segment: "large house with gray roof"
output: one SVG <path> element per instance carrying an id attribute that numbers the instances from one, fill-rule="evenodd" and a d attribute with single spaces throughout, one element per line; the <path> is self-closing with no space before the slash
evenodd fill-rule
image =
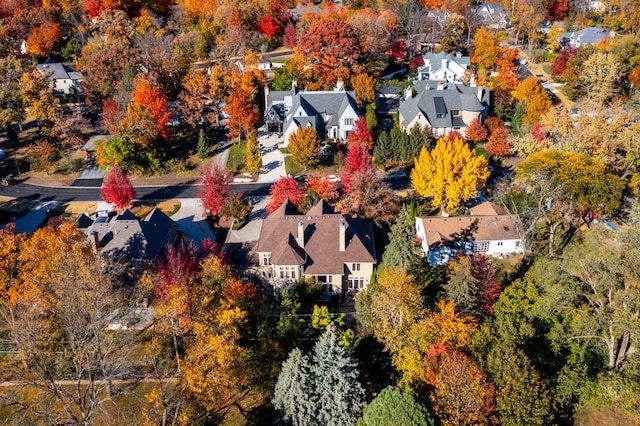
<path id="1" fill-rule="evenodd" d="M 607 39 L 615 37 L 615 32 L 601 28 L 589 27 L 582 30 L 563 33 L 561 35 L 561 41 L 562 45 L 568 45 L 574 48 L 578 48 L 584 45 L 595 45 L 600 42 Z"/>
<path id="2" fill-rule="evenodd" d="M 482 122 L 487 116 L 489 106 L 490 94 L 488 87 L 476 86 L 472 81 L 471 85 L 456 84 L 423 80 L 414 82 L 413 87 L 409 87 L 405 94 L 405 99 L 399 107 L 399 123 L 404 130 L 409 131 L 416 125 L 429 127 L 435 137 L 441 137 L 454 130 L 464 133 L 468 125 L 478 117 Z M 414 90 L 416 94 L 412 96 Z"/>
<path id="3" fill-rule="evenodd" d="M 266 279 L 276 287 L 294 283 L 302 277 L 311 277 L 325 284 L 325 294 L 342 296 L 349 292 L 356 292 L 366 288 L 369 283 L 376 261 L 372 224 L 364 220 L 336 213 L 332 207 L 322 200 L 305 214 L 301 214 L 288 200 L 263 221 L 258 243 L 255 249 L 259 263 L 259 270 Z"/>
<path id="4" fill-rule="evenodd" d="M 80 83 L 84 78 L 82 73 L 75 71 L 68 66 L 62 63 L 55 63 L 48 60 L 48 61 L 42 64 L 37 64 L 36 69 L 44 76 L 48 79 L 50 85 L 54 90 L 54 91 L 66 94 L 78 94 L 80 91 Z"/>
<path id="5" fill-rule="evenodd" d="M 461 55 L 459 52 L 454 56 L 444 51 L 437 53 L 428 53 L 423 56 L 424 66 L 418 67 L 418 80 L 442 81 L 456 83 L 462 83 L 465 76 L 469 72 L 470 64 L 470 57 Z"/>
<path id="6" fill-rule="evenodd" d="M 425 256 L 431 265 L 445 265 L 457 255 L 482 254 L 500 258 L 523 253 L 522 238 L 520 234 L 521 224 L 517 216 L 509 214 L 507 210 L 502 207 L 487 201 L 480 204 L 470 209 L 470 214 L 452 217 L 434 216 L 416 217 L 416 233 L 421 245 Z"/>
<path id="7" fill-rule="evenodd" d="M 352 130 L 356 119 L 360 116 L 357 110 L 354 91 L 345 91 L 343 84 L 339 83 L 333 91 L 312 91 L 300 90 L 294 81 L 291 91 L 266 91 L 266 110 L 264 119 L 268 132 L 279 132 L 284 134 L 285 141 L 284 146 L 288 146 L 289 136 L 300 127 L 313 127 L 321 140 L 330 139 L 345 141 Z"/>
<path id="8" fill-rule="evenodd" d="M 107 215 L 98 215 L 94 221 L 83 214 L 77 221 L 78 227 L 88 235 L 95 251 L 111 262 L 130 263 L 134 267 L 142 267 L 150 265 L 155 261 L 164 249 L 175 242 L 178 230 L 178 224 L 160 210 L 155 207 L 142 221 L 127 209 L 120 214 L 112 218 Z"/>

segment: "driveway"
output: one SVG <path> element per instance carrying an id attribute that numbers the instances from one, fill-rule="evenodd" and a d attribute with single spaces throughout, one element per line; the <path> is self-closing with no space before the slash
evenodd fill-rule
<path id="1" fill-rule="evenodd" d="M 245 225 L 240 230 L 230 230 L 228 234 L 225 243 L 229 244 L 238 243 L 249 243 L 258 241 L 263 221 L 266 216 L 266 207 L 269 197 L 264 196 L 262 197 L 252 197 L 252 209 Z"/>
<path id="2" fill-rule="evenodd" d="M 269 183 L 274 182 L 287 174 L 284 166 L 284 159 L 285 155 L 278 149 L 278 145 L 284 141 L 284 138 L 275 133 L 267 134 L 264 128 L 258 129 L 258 143 L 262 146 L 261 150 L 262 158 L 262 167 L 257 182 L 264 183 Z"/>
<path id="3" fill-rule="evenodd" d="M 14 221 L 15 224 L 14 233 L 33 233 L 40 225 L 46 221 L 49 215 L 48 210 L 55 208 L 58 203 L 57 201 L 41 201 L 24 216 Z M 7 225 L 0 225 L 0 228 L 2 228 Z"/>
<path id="4" fill-rule="evenodd" d="M 203 240 L 209 238 L 212 242 L 216 242 L 215 234 L 212 228 L 206 220 L 205 210 L 200 199 L 191 198 L 189 199 L 180 199 L 181 203 L 181 208 L 170 218 L 178 223 L 179 229 L 193 240 L 196 244 L 201 244 Z"/>

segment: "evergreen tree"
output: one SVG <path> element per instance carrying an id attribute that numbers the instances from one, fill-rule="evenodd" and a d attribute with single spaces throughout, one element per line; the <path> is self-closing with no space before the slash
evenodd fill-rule
<path id="1" fill-rule="evenodd" d="M 383 257 L 382 265 L 385 267 L 400 267 L 410 272 L 414 267 L 420 264 L 422 259 L 420 254 L 419 247 L 416 241 L 416 234 L 414 226 L 414 221 L 410 216 L 406 204 L 401 210 L 395 222 L 391 227 L 389 238 L 389 243 L 386 247 Z"/>
<path id="2" fill-rule="evenodd" d="M 374 146 L 374 155 L 376 159 L 380 162 L 385 162 L 393 159 L 394 154 L 393 147 L 390 135 L 388 131 L 382 131 L 379 135 L 377 140 Z"/>
<path id="3" fill-rule="evenodd" d="M 483 255 L 464 256 L 452 264 L 448 282 L 443 286 L 446 300 L 455 300 L 457 308 L 460 312 L 482 318 L 493 315 L 493 305 L 499 296 L 501 287 L 496 278 L 496 270 L 487 257 Z"/>
<path id="4" fill-rule="evenodd" d="M 433 149 L 433 139 L 429 130 L 426 126 L 424 127 L 417 125 L 412 128 L 407 138 L 406 139 L 407 145 L 405 149 L 406 160 L 410 160 L 418 156 L 423 146 L 429 150 Z"/>
<path id="5" fill-rule="evenodd" d="M 376 112 L 376 107 L 375 103 L 369 103 L 366 107 L 366 112 L 365 117 L 367 126 L 372 134 L 375 133 L 378 126 L 378 122 Z"/>
<path id="6" fill-rule="evenodd" d="M 364 405 L 365 392 L 358 380 L 360 374 L 355 360 L 346 351 L 335 332 L 334 324 L 330 324 L 315 345 L 310 355 L 306 356 L 297 348 L 292 351 L 288 360 L 284 363 L 274 391 L 273 405 L 284 413 L 284 417 L 295 425 L 334 425 L 339 426 L 354 425 L 360 410 Z"/>
<path id="7" fill-rule="evenodd" d="M 425 405 L 418 400 L 413 393 L 405 391 L 395 386 L 390 386 L 382 390 L 382 391 L 363 411 L 363 416 L 358 423 L 361 426 L 395 426 L 399 425 L 426 426 L 432 426 L 434 422 L 432 417 Z"/>
<path id="8" fill-rule="evenodd" d="M 365 401 L 365 392 L 358 380 L 360 374 L 358 369 L 356 360 L 349 355 L 341 344 L 333 325 L 329 325 L 314 347 L 312 354 L 311 370 L 314 378 L 312 400 L 315 405 L 315 424 L 322 425 L 334 425 L 338 426 L 355 424 L 356 418 Z"/>
<path id="9" fill-rule="evenodd" d="M 406 133 L 396 126 L 392 129 L 390 133 L 391 141 L 393 156 L 393 160 L 400 161 L 405 161 L 409 159 L 407 151 L 408 139 Z"/>
<path id="10" fill-rule="evenodd" d="M 303 426 L 314 424 L 316 416 L 314 410 L 311 396 L 313 389 L 311 378 L 311 369 L 308 357 L 304 355 L 300 349 L 295 348 L 290 354 L 288 359 L 284 362 L 274 390 L 274 397 L 272 402 L 276 409 L 284 412 L 284 418 L 289 421 L 295 426 Z"/>

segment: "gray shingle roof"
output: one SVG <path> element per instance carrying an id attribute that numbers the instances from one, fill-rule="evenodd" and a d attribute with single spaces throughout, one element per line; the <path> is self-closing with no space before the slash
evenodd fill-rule
<path id="1" fill-rule="evenodd" d="M 425 116 L 433 128 L 442 128 L 459 127 L 454 122 L 451 110 L 480 112 L 488 108 L 489 98 L 489 90 L 484 87 L 470 87 L 458 84 L 446 83 L 441 90 L 436 89 L 439 83 L 425 80 L 413 83 L 417 93 L 415 97 L 406 100 L 400 105 L 399 110 L 403 120 L 401 126 L 407 127 L 420 112 Z M 445 115 L 438 117 L 437 105 L 441 109 L 444 105 Z M 477 98 L 480 91 L 482 102 Z"/>
<path id="2" fill-rule="evenodd" d="M 75 71 L 69 67 L 62 63 L 45 62 L 45 63 L 36 65 L 36 69 L 42 73 L 48 75 L 48 80 L 68 79 L 75 80 L 81 80 L 84 76 L 80 73 Z"/>

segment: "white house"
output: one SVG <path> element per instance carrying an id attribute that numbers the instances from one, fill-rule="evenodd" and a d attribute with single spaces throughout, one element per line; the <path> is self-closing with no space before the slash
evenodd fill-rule
<path id="1" fill-rule="evenodd" d="M 332 91 L 313 91 L 299 90 L 295 81 L 290 91 L 272 91 L 266 90 L 266 108 L 264 119 L 268 131 L 284 132 L 285 142 L 283 146 L 288 146 L 289 136 L 300 127 L 313 127 L 321 139 L 336 139 L 345 141 L 352 130 L 356 119 L 360 116 L 357 110 L 354 92 L 345 90 L 341 81 Z"/>
<path id="2" fill-rule="evenodd" d="M 83 79 L 82 73 L 74 71 L 73 69 L 62 63 L 47 62 L 36 65 L 36 69 L 49 80 L 51 86 L 55 91 L 67 94 L 77 94 L 80 90 L 80 83 Z"/>
<path id="3" fill-rule="evenodd" d="M 510 214 L 503 208 L 487 201 L 472 208 L 470 214 L 452 217 L 430 216 L 416 218 L 416 233 L 420 241 L 424 253 L 430 265 L 442 265 L 447 263 L 457 254 L 483 254 L 495 257 L 506 257 L 523 252 L 522 238 L 520 234 L 521 225 L 518 217 Z"/>
<path id="4" fill-rule="evenodd" d="M 438 137 L 443 136 L 454 130 L 458 131 L 464 134 L 467 126 L 478 117 L 482 122 L 486 117 L 488 112 L 490 92 L 488 88 L 480 86 L 476 87 L 472 80 L 472 84 L 468 86 L 460 84 L 428 81 L 416 81 L 413 87 L 409 87 L 406 92 L 404 101 L 399 105 L 399 124 L 404 130 L 409 131 L 416 125 L 430 128 L 434 136 Z M 410 96 L 415 89 L 416 95 Z"/>
<path id="5" fill-rule="evenodd" d="M 574 48 L 578 48 L 584 45 L 595 45 L 603 40 L 615 37 L 615 32 L 601 28 L 590 27 L 579 31 L 567 32 L 561 34 L 562 45 L 569 45 Z"/>
<path id="6" fill-rule="evenodd" d="M 462 56 L 459 52 L 454 56 L 445 52 L 428 53 L 423 56 L 424 66 L 418 68 L 418 76 L 419 80 L 443 81 L 445 82 L 462 83 L 465 76 L 469 71 L 470 65 L 470 58 L 467 56 Z"/>

